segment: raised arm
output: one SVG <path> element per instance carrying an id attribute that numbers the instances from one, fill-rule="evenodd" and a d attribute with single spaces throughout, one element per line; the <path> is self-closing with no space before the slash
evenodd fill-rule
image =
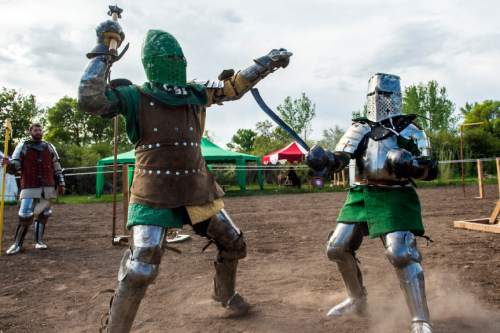
<path id="1" fill-rule="evenodd" d="M 111 116 L 117 113 L 118 109 L 118 99 L 107 99 L 106 92 L 109 88 L 107 84 L 107 80 L 110 68 L 116 57 L 109 52 L 109 44 L 111 39 L 119 40 L 119 45 L 124 38 L 124 34 L 119 24 L 114 21 L 109 20 L 102 23 L 96 28 L 97 44 L 87 55 L 90 60 L 81 78 L 78 93 L 78 106 L 80 110 L 94 115 L 103 116 Z"/>
<path id="2" fill-rule="evenodd" d="M 207 86 L 208 105 L 217 104 L 221 104 L 226 101 L 236 100 L 240 98 L 261 80 L 274 71 L 279 68 L 284 68 L 288 65 L 290 56 L 293 54 L 282 47 L 282 49 L 273 49 L 266 55 L 254 60 L 254 64 L 243 70 L 236 72 L 233 70 L 224 70 L 218 77 L 219 81 L 197 81 L 197 83 Z"/>

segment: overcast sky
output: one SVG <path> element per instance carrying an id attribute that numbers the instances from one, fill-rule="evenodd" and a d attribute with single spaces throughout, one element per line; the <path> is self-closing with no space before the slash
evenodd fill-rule
<path id="1" fill-rule="evenodd" d="M 149 28 L 168 30 L 179 40 L 188 61 L 188 78 L 216 79 L 221 70 L 229 68 L 242 69 L 251 64 L 252 59 L 265 54 L 272 48 L 286 47 L 294 53 L 289 66 L 270 75 L 258 85 L 262 96 L 273 109 L 287 96 L 298 97 L 303 91 L 315 102 L 317 115 L 313 123 L 313 138 L 319 139 L 323 129 L 337 125 L 348 127 L 352 110 L 359 110 L 364 103 L 368 78 L 375 72 L 386 72 L 400 75 L 404 86 L 435 80 L 448 89 L 448 94 L 458 108 L 466 102 L 500 98 L 500 0 L 389 1 L 281 0 L 268 1 L 144 0 L 140 1 L 122 0 L 112 2 L 92 0 L 70 1 L 48 0 L 44 1 L 0 0 L 0 86 L 22 90 L 25 94 L 35 94 L 41 106 L 49 106 L 65 95 L 76 97 L 78 82 L 87 61 L 85 55 L 95 44 L 95 26 L 107 18 L 107 5 L 116 3 L 125 10 L 121 21 L 130 49 L 123 59 L 113 67 L 112 78 L 125 77 L 139 84 L 146 80 L 140 60 L 140 48 L 143 36 Z M 240 100 L 209 109 L 207 126 L 219 144 L 226 144 L 238 128 L 253 128 L 256 122 L 267 119 L 249 94 Z"/>

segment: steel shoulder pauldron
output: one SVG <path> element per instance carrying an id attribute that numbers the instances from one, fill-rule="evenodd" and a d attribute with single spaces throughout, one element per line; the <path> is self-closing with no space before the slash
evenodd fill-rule
<path id="1" fill-rule="evenodd" d="M 360 144 L 364 139 L 366 135 L 370 133 L 371 129 L 367 123 L 361 122 L 354 122 L 351 127 L 347 130 L 338 143 L 335 149 L 335 152 L 342 152 L 350 154 L 352 157 Z"/>
<path id="2" fill-rule="evenodd" d="M 427 157 L 431 157 L 431 147 L 430 142 L 427 136 L 424 131 L 413 124 L 409 124 L 407 127 L 402 130 L 399 134 L 404 138 L 408 140 L 412 140 L 417 146 L 421 154 L 420 156 Z"/>

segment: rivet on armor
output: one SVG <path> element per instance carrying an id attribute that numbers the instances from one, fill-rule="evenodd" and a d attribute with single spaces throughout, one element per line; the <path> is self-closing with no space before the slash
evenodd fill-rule
<path id="1" fill-rule="evenodd" d="M 154 102 L 151 101 L 149 104 L 150 106 L 154 106 L 155 105 Z"/>

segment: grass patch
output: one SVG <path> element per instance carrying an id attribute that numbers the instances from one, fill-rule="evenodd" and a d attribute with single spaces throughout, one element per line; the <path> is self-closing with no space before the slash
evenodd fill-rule
<path id="1" fill-rule="evenodd" d="M 58 197 L 55 202 L 57 204 L 81 204 L 104 203 L 109 203 L 113 202 L 113 198 L 112 194 L 105 194 L 98 198 L 94 195 L 67 195 Z M 120 192 L 117 196 L 117 201 L 121 203 L 123 199 L 123 196 Z"/>
<path id="2" fill-rule="evenodd" d="M 271 185 L 266 184 L 263 190 L 256 184 L 249 184 L 246 191 L 241 191 L 238 185 L 231 185 L 223 186 L 227 197 L 253 196 L 264 195 L 295 194 L 317 193 L 340 192 L 344 192 L 348 189 L 340 187 L 332 187 L 326 186 L 321 189 L 314 188 L 309 184 L 305 184 L 299 189 L 294 187 Z M 81 204 L 104 203 L 110 203 L 113 201 L 112 194 L 105 194 L 96 199 L 95 195 L 68 195 L 60 197 L 56 200 L 55 204 Z M 447 186 L 461 186 L 461 178 L 455 178 L 446 180 L 440 179 L 432 181 L 417 181 L 416 183 L 418 188 L 423 188 Z M 477 177 L 465 178 L 465 185 L 473 185 L 477 186 Z M 496 177 L 484 178 L 484 184 L 497 184 Z M 124 196 L 120 193 L 116 195 L 118 203 L 121 204 Z M 6 205 L 15 205 L 15 203 L 6 203 Z"/>

